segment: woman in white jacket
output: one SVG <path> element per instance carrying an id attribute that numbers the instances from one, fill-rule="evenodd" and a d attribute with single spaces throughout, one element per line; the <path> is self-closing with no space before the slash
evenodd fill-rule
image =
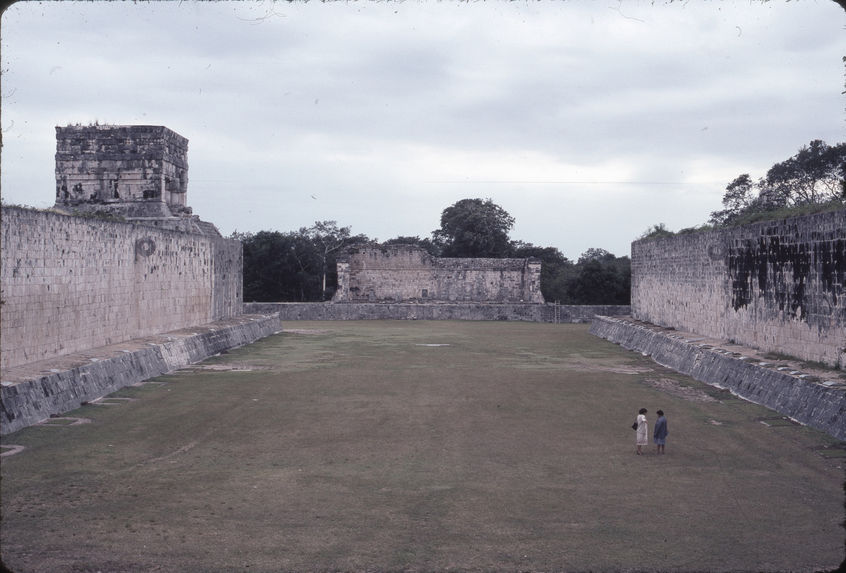
<path id="1" fill-rule="evenodd" d="M 636 441 L 637 455 L 643 455 L 642 447 L 648 445 L 648 425 L 646 416 L 647 410 L 644 408 L 640 408 L 636 421 L 637 425 L 636 434 Z"/>

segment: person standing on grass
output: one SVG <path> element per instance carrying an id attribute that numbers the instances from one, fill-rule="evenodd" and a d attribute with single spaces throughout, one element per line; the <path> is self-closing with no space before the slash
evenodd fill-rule
<path id="1" fill-rule="evenodd" d="M 657 411 L 658 419 L 657 419 L 653 434 L 653 439 L 656 446 L 656 454 L 664 454 L 666 438 L 668 434 L 668 426 L 666 418 L 663 411 L 659 409 Z"/>
<path id="2" fill-rule="evenodd" d="M 637 455 L 643 455 L 642 446 L 648 445 L 648 425 L 646 416 L 647 410 L 644 408 L 640 408 L 636 421 L 637 425 L 636 434 L 636 451 Z"/>

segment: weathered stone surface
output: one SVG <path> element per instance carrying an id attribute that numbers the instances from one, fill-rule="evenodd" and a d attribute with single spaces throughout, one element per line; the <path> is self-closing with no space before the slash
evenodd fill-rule
<path id="1" fill-rule="evenodd" d="M 218 237 L 169 231 L 129 223 L 105 221 L 12 207 L 3 207 L 0 219 L 0 281 L 4 303 L 0 308 L 2 327 L 0 367 L 8 367 L 234 316 L 241 313 L 242 287 L 242 252 L 240 242 Z"/>
<path id="2" fill-rule="evenodd" d="M 257 314 L 279 313 L 284 321 L 299 320 L 492 320 L 558 323 L 588 323 L 597 315 L 628 315 L 631 307 L 623 305 L 568 306 L 564 305 L 507 303 L 503 304 L 485 303 L 431 303 L 427 304 L 409 303 L 244 303 L 245 312 Z"/>
<path id="3" fill-rule="evenodd" d="M 333 302 L 427 302 L 431 301 L 521 303 L 544 303 L 540 285 L 541 262 L 536 259 L 440 258 L 433 257 L 421 248 L 410 245 L 380 246 L 354 246 L 337 259 L 338 286 Z"/>
<path id="4" fill-rule="evenodd" d="M 18 384 L 6 385 L 10 370 L 25 365 L 179 329 L 241 316 L 243 250 L 239 241 L 222 238 L 215 227 L 192 215 L 185 201 L 187 189 L 187 139 L 161 126 L 98 126 L 57 128 L 57 205 L 85 213 L 86 217 L 3 206 L 0 218 L 0 284 L 2 288 L 0 360 L 4 380 L 2 407 L 4 424 L 15 424 L 75 407 L 87 400 L 136 381 L 206 357 L 211 350 L 245 343 L 242 334 L 251 328 L 247 323 L 218 332 L 211 330 L 200 336 L 176 337 L 175 341 L 54 373 Z M 93 213 L 122 215 L 128 223 L 89 216 Z"/>
<path id="5" fill-rule="evenodd" d="M 57 144 L 56 161 L 56 205 L 70 205 L 88 203 L 140 202 L 167 205 L 174 213 L 184 208 L 188 182 L 187 175 L 187 156 L 188 140 L 163 126 L 150 126 L 79 125 L 56 128 Z"/>
<path id="6" fill-rule="evenodd" d="M 157 337 L 155 342 L 143 342 L 131 351 L 103 348 L 90 350 L 76 361 L 82 363 L 74 367 L 44 374 L 11 383 L 5 380 L 0 388 L 0 433 L 6 435 L 54 415 L 67 412 L 128 385 L 137 383 L 205 359 L 222 351 L 247 344 L 280 331 L 283 326 L 278 315 L 256 316 L 244 316 L 218 323 L 196 327 L 197 333 L 174 332 Z M 14 374 L 15 369 L 4 371 L 4 378 Z M 99 355 L 102 359 L 89 359 L 90 355 Z"/>
<path id="7" fill-rule="evenodd" d="M 56 128 L 57 143 L 56 164 L 56 208 L 68 212 L 96 213 L 117 216 L 137 223 L 171 230 L 216 236 L 221 235 L 214 225 L 200 220 L 187 205 L 188 178 L 187 149 L 189 140 L 163 126 L 76 125 Z"/>
<path id="8" fill-rule="evenodd" d="M 846 214 L 845 210 L 754 224 L 732 229 L 697 233 L 669 238 L 637 241 L 632 244 L 632 314 L 634 318 L 662 326 L 678 328 L 808 360 L 846 367 Z"/>
<path id="9" fill-rule="evenodd" d="M 742 398 L 767 407 L 809 426 L 827 433 L 840 440 L 846 440 L 846 391 L 837 384 L 826 385 L 825 381 L 815 381 L 744 360 L 727 352 L 651 329 L 628 320 L 598 316 L 591 324 L 591 333 L 620 345 L 627 349 L 641 352 L 651 357 L 658 363 L 705 383 L 728 389 Z"/>

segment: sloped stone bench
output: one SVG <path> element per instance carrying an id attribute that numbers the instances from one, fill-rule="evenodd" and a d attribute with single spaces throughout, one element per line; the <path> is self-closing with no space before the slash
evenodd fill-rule
<path id="1" fill-rule="evenodd" d="M 772 364 L 753 359 L 682 336 L 627 319 L 599 316 L 591 324 L 591 333 L 626 348 L 649 356 L 658 363 L 702 382 L 729 390 L 739 397 L 772 409 L 801 423 L 824 432 L 840 440 L 846 440 L 846 385 L 837 379 L 826 380 L 797 371 L 778 369 Z"/>
<path id="2" fill-rule="evenodd" d="M 266 315 L 245 315 L 200 326 L 96 349 L 4 370 L 0 387 L 0 434 L 6 435 L 55 415 L 65 413 L 131 384 L 135 384 L 203 360 L 220 352 L 247 344 L 283 330 L 278 314 Z"/>

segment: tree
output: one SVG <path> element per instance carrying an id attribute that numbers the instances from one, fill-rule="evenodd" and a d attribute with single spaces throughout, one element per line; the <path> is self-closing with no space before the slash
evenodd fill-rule
<path id="1" fill-rule="evenodd" d="M 436 257 L 440 256 L 440 250 L 431 239 L 427 238 L 422 239 L 417 236 L 398 236 L 398 237 L 384 241 L 382 245 L 393 245 L 397 244 L 414 245 L 424 249 L 429 254 Z"/>
<path id="2" fill-rule="evenodd" d="M 674 236 L 674 233 L 668 229 L 664 223 L 659 223 L 648 228 L 645 232 L 640 235 L 639 239 L 653 238 L 661 238 L 670 237 Z"/>
<path id="3" fill-rule="evenodd" d="M 846 143 L 839 143 L 832 147 L 821 140 L 813 140 L 807 146 L 803 146 L 795 156 L 773 166 L 768 172 L 763 182 L 762 191 L 773 201 L 786 205 L 799 205 L 821 203 L 844 197 L 846 190 Z"/>
<path id="4" fill-rule="evenodd" d="M 262 231 L 255 234 L 244 234 L 234 233 L 231 237 L 241 240 L 243 247 L 244 299 L 248 301 L 274 302 L 279 301 L 309 301 L 320 300 L 320 286 L 319 277 L 320 261 L 312 243 L 305 237 L 298 233 L 286 233 Z"/>
<path id="5" fill-rule="evenodd" d="M 264 231 L 253 234 L 234 233 L 232 237 L 242 241 L 244 256 L 244 299 L 248 301 L 276 302 L 285 301 L 321 301 L 326 299 L 333 286 L 337 284 L 334 258 L 339 249 L 338 241 L 344 245 L 370 241 L 364 235 L 350 236 L 348 227 L 341 229 L 332 221 L 317 222 L 313 227 L 287 233 Z"/>
<path id="6" fill-rule="evenodd" d="M 540 286 L 543 297 L 548 301 L 564 301 L 566 297 L 566 287 L 567 281 L 573 273 L 573 263 L 566 258 L 556 247 L 540 247 L 520 241 L 513 241 L 511 247 L 511 256 L 519 258 L 535 258 L 541 260 L 541 269 Z"/>
<path id="7" fill-rule="evenodd" d="M 621 272 L 613 265 L 604 264 L 596 260 L 589 260 L 581 266 L 577 277 L 569 283 L 568 293 L 572 304 L 583 305 L 608 304 L 618 304 L 623 305 L 630 304 L 630 272 L 626 273 Z"/>
<path id="8" fill-rule="evenodd" d="M 446 257 L 491 257 L 495 258 L 507 256 L 510 250 L 509 233 L 514 224 L 514 219 L 503 209 L 488 199 L 484 200 L 476 198 L 460 200 L 442 212 L 440 228 L 432 233 L 434 243 L 440 247 L 442 255 Z"/>
<path id="9" fill-rule="evenodd" d="M 631 304 L 631 259 L 627 256 L 622 256 L 615 259 L 612 263 L 617 275 L 617 281 L 615 289 L 611 298 L 612 304 L 627 305 Z"/>
<path id="10" fill-rule="evenodd" d="M 577 279 L 571 282 L 569 286 L 569 293 L 575 304 L 600 304 L 609 302 L 608 294 L 616 291 L 616 278 L 613 269 L 607 267 L 597 260 L 589 260 L 582 264 Z"/>
<path id="11" fill-rule="evenodd" d="M 727 185 L 722 201 L 724 210 L 712 212 L 710 220 L 712 224 L 720 225 L 728 223 L 735 219 L 741 214 L 749 210 L 755 206 L 758 200 L 757 191 L 758 185 L 754 183 L 748 174 L 742 174 Z"/>
<path id="12" fill-rule="evenodd" d="M 330 258 L 334 259 L 334 255 L 344 246 L 349 244 L 370 241 L 364 234 L 352 238 L 349 227 L 338 227 L 336 221 L 317 221 L 312 227 L 299 229 L 302 235 L 309 238 L 316 247 L 321 264 L 321 300 L 327 300 L 327 280 Z"/>
<path id="13" fill-rule="evenodd" d="M 617 258 L 613 254 L 604 249 L 598 248 L 589 248 L 579 257 L 578 264 L 583 265 L 589 262 L 594 261 L 601 263 L 613 262 Z"/>
<path id="14" fill-rule="evenodd" d="M 727 186 L 722 201 L 724 209 L 712 212 L 709 222 L 717 227 L 760 219 L 767 211 L 775 211 L 785 207 L 812 206 L 838 204 L 846 201 L 846 142 L 830 146 L 821 140 L 813 140 L 792 157 L 771 167 L 765 177 L 754 183 L 747 173 L 739 176 Z"/>
<path id="15" fill-rule="evenodd" d="M 629 257 L 617 257 L 604 249 L 596 248 L 590 248 L 581 255 L 576 266 L 576 272 L 567 283 L 567 303 L 572 304 L 582 305 L 595 304 L 614 304 L 625 305 L 630 304 L 631 264 Z"/>

